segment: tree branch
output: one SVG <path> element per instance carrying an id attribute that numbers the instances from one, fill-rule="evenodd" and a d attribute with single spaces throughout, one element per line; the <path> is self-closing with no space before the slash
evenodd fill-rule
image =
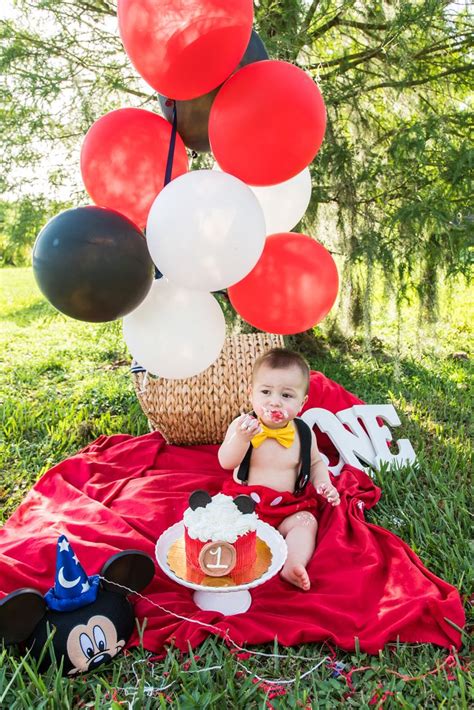
<path id="1" fill-rule="evenodd" d="M 389 29 L 390 25 L 386 23 L 378 23 L 362 22 L 346 20 L 341 20 L 339 24 L 344 26 L 357 28 L 364 30 L 385 30 Z"/>
<path id="2" fill-rule="evenodd" d="M 308 39 L 313 40 L 313 41 L 318 38 L 322 36 L 333 27 L 340 23 L 340 19 L 343 13 L 343 9 L 335 15 L 332 19 L 317 28 L 308 35 Z"/>
<path id="3" fill-rule="evenodd" d="M 361 87 L 364 93 L 382 88 L 406 88 L 423 85 L 444 77 L 470 71 L 474 69 L 474 64 L 449 69 L 436 75 L 410 81 L 386 81 L 378 84 Z M 359 95 L 360 92 L 352 92 L 354 93 L 347 94 L 341 99 L 338 101 L 346 101 Z M 319 80 L 324 80 L 326 76 L 321 76 Z"/>
<path id="4" fill-rule="evenodd" d="M 300 34 L 306 33 L 310 26 L 314 16 L 316 9 L 319 4 L 319 0 L 313 0 L 313 1 L 306 14 L 301 26 Z"/>
<path id="5" fill-rule="evenodd" d="M 458 39 L 451 43 L 447 42 L 439 42 L 414 54 L 413 57 L 414 59 L 418 59 L 429 55 L 438 52 L 446 50 L 452 50 L 456 51 L 467 45 L 468 48 L 474 44 L 474 37 L 469 36 L 462 40 Z"/>
<path id="6" fill-rule="evenodd" d="M 346 64 L 344 56 L 339 63 L 339 68 L 322 75 L 320 75 L 320 80 L 327 79 L 335 74 L 340 74 L 345 73 L 351 69 L 368 60 L 376 57 L 383 52 L 384 47 L 383 45 L 366 52 L 359 53 L 359 58 L 356 60 Z M 341 67 L 343 67 L 343 71 L 341 71 Z"/>
<path id="7" fill-rule="evenodd" d="M 368 51 L 358 52 L 351 54 L 345 54 L 335 59 L 326 61 L 321 61 L 316 64 L 306 65 L 305 64 L 304 69 L 319 69 L 325 67 L 337 66 L 345 63 L 346 62 L 351 62 L 352 60 L 370 58 L 375 50 L 370 50 Z M 379 47 L 378 46 L 377 51 L 383 47 Z"/>

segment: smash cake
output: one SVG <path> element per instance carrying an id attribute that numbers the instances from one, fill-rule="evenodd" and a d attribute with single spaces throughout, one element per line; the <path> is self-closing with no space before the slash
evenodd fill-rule
<path id="1" fill-rule="evenodd" d="M 252 567 L 256 559 L 256 550 L 257 538 L 256 533 L 258 517 L 254 511 L 255 501 L 247 495 L 240 495 L 235 498 L 221 493 L 212 497 L 205 491 L 197 490 L 189 497 L 189 507 L 185 510 L 183 518 L 186 564 L 193 570 L 210 577 L 235 576 Z"/>

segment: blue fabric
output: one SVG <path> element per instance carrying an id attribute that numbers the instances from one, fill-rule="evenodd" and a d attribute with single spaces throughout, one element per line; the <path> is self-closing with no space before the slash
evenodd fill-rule
<path id="1" fill-rule="evenodd" d="M 86 592 L 82 592 L 76 596 L 63 598 L 56 596 L 54 586 L 44 596 L 48 608 L 55 611 L 72 611 L 92 603 L 96 600 L 100 582 L 99 575 L 93 575 L 88 578 L 89 588 Z"/>
<path id="2" fill-rule="evenodd" d="M 134 360 L 131 365 L 130 371 L 133 373 L 146 372 L 145 368 L 142 367 L 138 362 Z"/>
<path id="3" fill-rule="evenodd" d="M 98 575 L 88 577 L 73 550 L 66 536 L 62 535 L 58 539 L 57 547 L 55 585 L 45 594 L 45 600 L 49 608 L 58 611 L 70 611 L 86 605 L 96 600 L 98 591 L 99 581 Z"/>

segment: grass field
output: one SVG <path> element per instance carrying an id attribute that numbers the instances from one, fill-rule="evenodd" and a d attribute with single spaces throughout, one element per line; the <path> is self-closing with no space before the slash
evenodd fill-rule
<path id="1" fill-rule="evenodd" d="M 444 299 L 438 326 L 419 325 L 413 305 L 406 304 L 401 343 L 396 353 L 396 316 L 384 302 L 379 303 L 374 318 L 372 343 L 321 334 L 298 344 L 313 366 L 370 403 L 392 402 L 403 420 L 396 437 L 409 437 L 418 455 L 418 467 L 376 476 L 383 490 L 382 500 L 368 516 L 370 521 L 391 529 L 413 547 L 426 565 L 435 573 L 458 587 L 466 601 L 472 591 L 469 500 L 472 466 L 472 346 L 473 296 L 460 284 Z M 62 679 L 53 666 L 47 674 L 39 675 L 32 660 L 0 651 L 0 708 L 194 708 L 266 708 L 333 708 L 343 704 L 360 708 L 415 708 L 420 707 L 469 708 L 472 702 L 472 688 L 469 684 L 467 636 L 459 656 L 434 647 L 394 644 L 376 657 L 338 651 L 336 660 L 355 670 L 351 676 L 332 676 L 332 665 L 326 661 L 302 679 L 301 675 L 328 655 L 327 647 L 312 643 L 296 649 L 278 649 L 283 658 L 255 656 L 240 661 L 221 643 L 211 638 L 187 658 L 171 650 L 165 659 L 151 663 L 142 649 L 117 659 L 110 667 L 75 681 Z M 120 323 L 93 325 L 67 319 L 46 303 L 37 289 L 30 269 L 0 269 L 0 434 L 0 512 L 2 523 L 13 512 L 34 482 L 51 466 L 102 434 L 147 432 L 147 423 L 134 395 Z M 296 683 L 276 687 L 257 682 L 255 675 L 268 679 L 296 677 Z M 257 649 L 273 653 L 273 647 Z"/>

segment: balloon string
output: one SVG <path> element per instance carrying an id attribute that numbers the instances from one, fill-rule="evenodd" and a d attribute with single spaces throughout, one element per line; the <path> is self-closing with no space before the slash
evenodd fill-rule
<path id="1" fill-rule="evenodd" d="M 178 619 L 210 629 L 218 636 L 220 636 L 224 641 L 233 646 L 236 650 L 249 655 L 273 658 L 280 658 L 285 659 L 291 657 L 287 654 L 268 653 L 257 651 L 253 651 L 241 646 L 231 638 L 228 631 L 209 623 L 187 617 L 176 613 L 166 608 L 155 602 L 150 598 L 120 583 L 109 580 L 99 574 L 99 579 L 107 584 L 116 586 L 142 599 L 165 613 Z M 320 659 L 313 657 L 308 657 L 298 656 L 298 660 L 313 661 L 318 660 L 318 665 L 311 670 L 313 670 L 324 662 L 330 658 L 326 655 L 319 664 Z M 281 680 L 277 681 L 267 681 L 265 682 L 282 682 Z M 291 656 L 292 660 L 295 657 Z"/>
<path id="2" fill-rule="evenodd" d="M 352 694 L 354 690 L 352 682 L 352 673 L 371 670 L 372 666 L 358 667 L 353 667 L 345 673 L 345 664 L 335 661 L 336 654 L 331 648 L 333 659 L 328 654 L 322 658 L 299 656 L 295 657 L 287 654 L 269 653 L 255 651 L 242 647 L 230 637 L 228 630 L 224 630 L 212 624 L 187 617 L 176 613 L 158 604 L 148 597 L 124 585 L 109 580 L 99 574 L 99 579 L 110 585 L 114 585 L 144 600 L 167 614 L 181 620 L 211 629 L 226 642 L 240 652 L 236 657 L 236 664 L 242 668 L 248 676 L 253 678 L 269 690 L 270 688 L 283 689 L 285 685 L 291 685 L 311 674 L 325 662 L 330 670 L 336 671 L 336 675 L 344 678 Z M 241 661 L 252 656 L 258 656 L 272 658 L 290 659 L 294 661 L 317 661 L 317 663 L 297 677 L 289 679 L 282 678 L 272 679 L 265 678 L 254 673 Z M 416 681 L 438 673 L 445 667 L 449 669 L 453 666 L 467 672 L 468 668 L 460 664 L 456 657 L 451 652 L 444 661 L 428 672 L 419 676 L 411 677 L 387 668 L 387 673 L 391 673 L 404 681 Z M 177 681 L 175 680 L 158 688 L 145 684 L 144 692 L 148 695 L 163 691 L 173 686 Z M 221 669 L 221 666 L 213 666 L 202 669 L 192 670 L 186 669 L 186 673 L 199 673 L 216 669 Z M 116 688 L 134 695 L 135 688 Z M 137 662 L 139 663 L 146 662 L 146 659 Z M 134 663 L 132 667 L 135 674 Z M 134 705 L 129 703 L 130 708 Z"/>
<path id="3" fill-rule="evenodd" d="M 171 180 L 172 171 L 174 156 L 176 139 L 177 131 L 177 111 L 176 100 L 173 103 L 173 112 L 172 127 L 169 148 L 165 173 L 164 186 L 166 186 Z"/>
<path id="4" fill-rule="evenodd" d="M 99 580 L 106 582 L 107 585 L 114 585 L 144 600 L 165 613 L 175 617 L 175 618 L 202 626 L 210 628 L 218 634 L 222 636 L 223 630 L 211 624 L 197 620 L 194 620 L 171 611 L 153 601 L 153 600 L 130 588 L 117 582 L 109 580 L 106 578 L 99 575 Z"/>
<path id="5" fill-rule="evenodd" d="M 171 133 L 165 173 L 164 186 L 166 186 L 171 180 L 177 132 L 177 102 L 173 100 L 172 130 Z M 224 289 L 217 292 L 224 297 L 230 302 L 227 291 Z M 162 274 L 155 264 L 155 279 L 161 278 Z M 197 157 L 197 153 L 193 152 L 193 157 Z"/>
<path id="6" fill-rule="evenodd" d="M 143 370 L 145 374 L 144 375 L 141 388 L 139 392 L 140 395 L 144 395 L 146 392 L 146 390 L 148 382 L 148 371 L 144 370 Z"/>
<path id="7" fill-rule="evenodd" d="M 173 109 L 172 128 L 165 172 L 164 185 L 165 187 L 171 180 L 172 172 L 175 148 L 177 131 L 177 110 L 176 101 L 173 101 Z M 162 278 L 163 275 L 155 264 L 155 279 Z"/>

